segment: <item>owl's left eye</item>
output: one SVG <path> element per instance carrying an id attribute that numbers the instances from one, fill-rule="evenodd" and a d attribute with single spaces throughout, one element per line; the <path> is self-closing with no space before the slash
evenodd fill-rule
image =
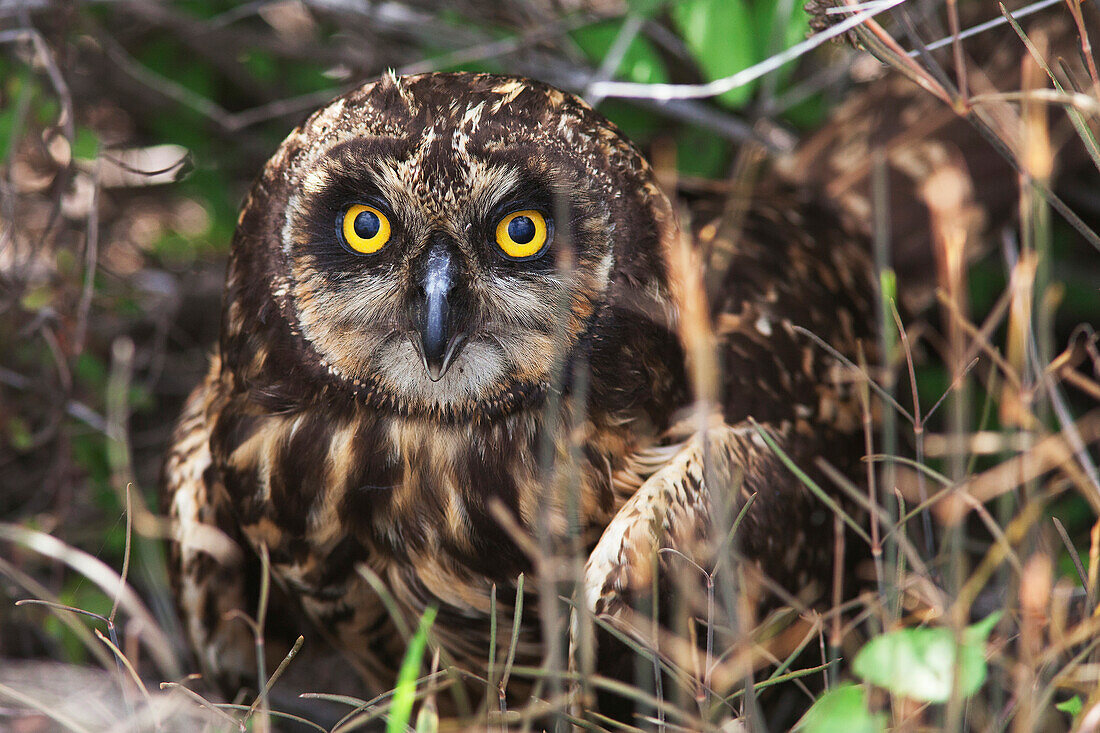
<path id="1" fill-rule="evenodd" d="M 349 206 L 344 214 L 339 228 L 343 243 L 354 252 L 361 254 L 371 254 L 381 249 L 391 237 L 390 222 L 384 213 L 372 206 L 360 204 Z"/>
<path id="2" fill-rule="evenodd" d="M 496 243 L 507 256 L 514 259 L 525 259 L 533 257 L 542 252 L 550 238 L 551 226 L 538 210 L 521 210 L 509 214 L 501 219 L 496 228 Z"/>

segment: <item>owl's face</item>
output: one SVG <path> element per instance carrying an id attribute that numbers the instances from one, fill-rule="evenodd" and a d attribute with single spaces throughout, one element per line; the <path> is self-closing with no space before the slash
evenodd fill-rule
<path id="1" fill-rule="evenodd" d="M 667 203 L 652 183 L 647 165 L 613 127 L 577 99 L 540 84 L 504 77 L 461 74 L 438 74 L 401 79 L 389 77 L 331 103 L 292 134 L 273 158 L 245 207 L 235 247 L 236 271 L 259 249 L 272 261 L 270 293 L 301 342 L 298 358 L 318 360 L 341 384 L 412 412 L 453 412 L 469 405 L 513 402 L 545 391 L 556 369 L 579 348 L 599 310 L 613 304 L 620 288 L 657 295 L 665 288 L 661 243 L 672 227 Z"/>

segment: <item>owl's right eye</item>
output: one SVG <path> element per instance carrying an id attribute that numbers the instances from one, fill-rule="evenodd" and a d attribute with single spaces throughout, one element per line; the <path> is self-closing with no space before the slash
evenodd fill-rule
<path id="1" fill-rule="evenodd" d="M 339 227 L 339 231 L 343 244 L 357 254 L 371 254 L 380 250 L 388 241 L 391 235 L 390 222 L 384 213 L 370 205 L 356 204 L 349 207 L 344 213 Z"/>

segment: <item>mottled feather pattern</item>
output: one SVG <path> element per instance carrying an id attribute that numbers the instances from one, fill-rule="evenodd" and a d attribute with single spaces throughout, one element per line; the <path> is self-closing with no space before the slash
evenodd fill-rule
<path id="1" fill-rule="evenodd" d="M 503 511 L 523 533 L 543 523 L 564 547 L 570 522 L 577 518 L 588 550 L 585 601 L 596 613 L 613 613 L 629 590 L 647 581 L 648 555 L 659 546 L 702 552 L 710 525 L 708 491 L 730 491 L 733 507 L 758 494 L 740 532 L 740 553 L 780 583 L 795 589 L 830 567 L 832 526 L 818 504 L 758 438 L 746 419 L 753 416 L 803 466 L 822 453 L 848 471 L 859 455 L 852 375 L 795 327 L 805 328 L 852 357 L 866 332 L 872 289 L 864 240 L 846 233 L 828 206 L 782 189 L 751 210 L 713 313 L 724 373 L 718 420 L 702 435 L 681 419 L 693 409 L 668 265 L 678 225 L 645 160 L 617 129 L 577 99 L 538 82 L 493 75 L 431 74 L 402 79 L 389 75 L 333 101 L 292 132 L 261 173 L 244 206 L 229 263 L 220 343 L 208 377 L 188 403 L 166 463 L 164 492 L 176 525 L 173 564 L 181 610 L 204 668 L 225 682 L 252 675 L 250 654 L 232 657 L 224 613 L 236 607 L 249 612 L 248 573 L 262 548 L 291 612 L 311 620 L 321 637 L 343 653 L 369 692 L 392 686 L 405 644 L 378 588 L 407 624 L 432 604 L 440 608 L 434 634 L 446 659 L 483 675 L 487 663 L 490 597 L 495 585 L 502 618 L 510 618 L 518 574 L 538 569 L 498 518 Z M 431 380 L 418 355 L 408 307 L 426 251 L 449 247 L 459 285 L 453 298 L 469 336 L 445 375 Z M 492 224 L 503 212 L 538 207 L 555 221 L 555 237 L 545 257 L 509 262 L 492 248 Z M 382 201 L 393 221 L 394 240 L 376 255 L 356 257 L 337 245 L 334 220 L 348 203 Z M 537 602 L 526 603 L 516 662 L 537 665 L 542 655 Z M 189 541 L 200 525 L 220 530 L 252 564 L 213 557 Z M 568 468 L 576 475 L 579 518 L 551 485 L 554 472 Z M 775 526 L 790 527 L 799 544 L 778 546 Z"/>

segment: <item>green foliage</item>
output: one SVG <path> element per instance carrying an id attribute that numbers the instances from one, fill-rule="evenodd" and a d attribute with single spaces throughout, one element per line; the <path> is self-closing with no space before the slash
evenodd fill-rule
<path id="1" fill-rule="evenodd" d="M 88 161 L 94 160 L 98 154 L 100 144 L 99 137 L 93 129 L 85 126 L 78 126 L 75 131 L 75 135 L 71 151 L 73 158 Z"/>
<path id="2" fill-rule="evenodd" d="M 436 607 L 428 607 L 422 616 L 416 633 L 407 647 L 406 654 L 399 672 L 387 725 L 387 733 L 404 733 L 409 722 L 416 693 L 416 682 L 420 674 L 422 659 L 427 642 L 428 633 L 436 616 L 437 611 Z M 421 724 L 418 720 L 418 730 Z"/>
<path id="3" fill-rule="evenodd" d="M 29 67 L 22 65 L 12 68 L 8 64 L 0 63 L 0 114 L 0 163 L 6 162 L 20 135 L 27 131 L 28 122 L 43 127 L 56 124 L 59 105 L 51 95 L 44 93 L 42 86 Z"/>
<path id="4" fill-rule="evenodd" d="M 630 138 L 640 144 L 651 142 L 664 130 L 660 120 L 650 113 L 628 101 L 615 99 L 609 99 L 600 104 L 599 111 L 611 120 Z"/>
<path id="5" fill-rule="evenodd" d="M 800 41 L 809 29 L 808 16 L 797 3 L 789 5 L 779 2 L 758 2 L 749 4 L 742 0 L 682 0 L 670 8 L 670 16 L 707 80 L 712 81 L 733 75 Z M 760 84 L 757 80 L 717 96 L 718 101 L 733 108 L 740 108 L 749 101 Z M 788 66 L 780 77 L 789 75 L 792 67 Z"/>
<path id="6" fill-rule="evenodd" d="M 871 714 L 868 710 L 865 689 L 861 686 L 849 683 L 838 686 L 819 697 L 794 729 L 802 733 L 878 733 L 885 730 L 885 715 L 881 713 Z"/>
<path id="7" fill-rule="evenodd" d="M 636 35 L 629 44 L 618 66 L 611 70 L 612 76 L 640 83 L 664 83 L 668 81 L 665 65 L 650 43 L 644 36 Z M 571 36 L 594 64 L 598 64 L 607 56 L 620 32 L 624 21 L 607 21 L 582 27 L 572 32 Z"/>
<path id="8" fill-rule="evenodd" d="M 110 613 L 112 601 L 90 582 L 78 576 L 73 576 L 67 579 L 64 587 L 57 599 L 64 605 L 104 616 Z M 77 664 L 87 663 L 89 659 L 88 651 L 81 639 L 54 614 L 43 610 L 35 611 L 44 614 L 43 629 L 61 648 L 66 662 Z M 101 631 L 106 632 L 101 622 L 92 621 Z M 81 622 L 89 622 L 87 618 L 82 618 Z"/>
<path id="9" fill-rule="evenodd" d="M 864 680 L 885 688 L 894 694 L 925 702 L 946 702 L 957 684 L 958 693 L 964 698 L 974 694 L 986 680 L 985 641 L 1002 614 L 995 613 L 963 631 L 961 640 L 957 641 L 953 630 L 944 627 L 903 629 L 880 635 L 867 643 L 854 658 L 853 671 Z"/>
<path id="10" fill-rule="evenodd" d="M 779 2 L 753 2 L 750 9 L 757 34 L 756 38 L 758 42 L 757 61 L 763 60 L 769 56 L 792 46 L 803 40 L 809 32 L 809 16 L 803 8 L 804 3 L 795 1 L 779 0 Z M 792 66 L 787 66 L 788 73 Z"/>
<path id="11" fill-rule="evenodd" d="M 56 299 L 57 295 L 53 286 L 49 284 L 44 284 L 39 286 L 30 288 L 24 293 L 20 300 L 20 305 L 26 312 L 34 312 L 51 304 Z"/>
<path id="12" fill-rule="evenodd" d="M 821 94 L 814 94 L 788 108 L 783 113 L 783 118 L 797 128 L 808 130 L 821 125 L 826 119 L 831 108 Z"/>
<path id="13" fill-rule="evenodd" d="M 698 65 L 709 80 L 719 79 L 733 74 L 753 64 L 757 58 L 754 39 L 757 32 L 750 10 L 742 0 L 684 0 L 671 7 L 671 15 L 685 43 L 692 52 Z M 719 101 L 734 107 L 739 107 L 749 100 L 756 86 L 755 82 L 729 91 L 719 97 Z"/>
<path id="14" fill-rule="evenodd" d="M 852 670 L 865 681 L 884 688 L 893 694 L 923 702 L 945 702 L 951 697 L 956 671 L 958 672 L 958 693 L 965 698 L 978 691 L 986 679 L 985 642 L 1002 614 L 996 613 L 963 630 L 961 643 L 957 642 L 953 630 L 941 627 L 896 630 L 873 638 L 860 650 L 853 661 Z M 872 733 L 885 730 L 885 714 L 870 712 L 864 687 L 850 683 L 841 685 L 819 697 L 795 729 L 809 733 Z"/>
<path id="15" fill-rule="evenodd" d="M 0 162 L 6 161 L 14 141 L 15 125 L 17 111 L 16 106 L 12 105 L 4 109 L 0 109 Z"/>
<path id="16" fill-rule="evenodd" d="M 1072 716 L 1077 716 L 1083 710 L 1083 701 L 1078 694 L 1067 700 L 1055 704 L 1055 708 L 1060 711 L 1070 714 Z"/>

